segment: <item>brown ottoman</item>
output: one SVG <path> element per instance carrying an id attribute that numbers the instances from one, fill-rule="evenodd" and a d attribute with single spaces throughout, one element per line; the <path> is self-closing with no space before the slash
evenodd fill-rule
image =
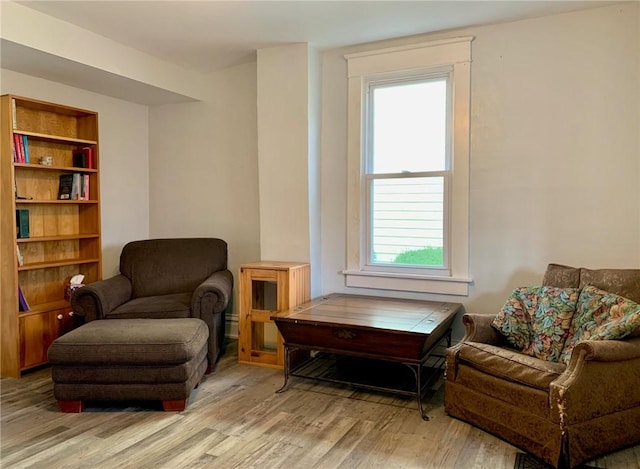
<path id="1" fill-rule="evenodd" d="M 113 319 L 92 321 L 60 337 L 53 342 L 48 351 L 54 385 L 54 395 L 62 412 L 82 412 L 85 401 L 124 401 L 161 400 L 165 411 L 180 411 L 186 408 L 191 392 L 200 382 L 207 369 L 207 345 L 209 330 L 205 322 L 194 318 L 176 319 Z"/>

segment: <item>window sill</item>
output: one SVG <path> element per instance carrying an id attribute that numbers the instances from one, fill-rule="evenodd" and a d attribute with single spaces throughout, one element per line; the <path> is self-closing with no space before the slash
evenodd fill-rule
<path id="1" fill-rule="evenodd" d="M 468 278 L 428 276 L 424 275 L 381 272 L 373 272 L 357 270 L 343 270 L 341 273 L 345 276 L 346 287 L 352 287 L 391 290 L 464 296 L 468 296 L 468 287 L 472 280 Z"/>

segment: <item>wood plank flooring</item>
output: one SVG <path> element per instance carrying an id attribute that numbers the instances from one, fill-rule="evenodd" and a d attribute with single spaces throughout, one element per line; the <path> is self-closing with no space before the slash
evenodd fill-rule
<path id="1" fill-rule="evenodd" d="M 237 344 L 232 340 L 216 369 L 193 393 L 188 408 L 183 412 L 162 413 L 160 404 L 131 404 L 123 406 L 91 406 L 82 414 L 65 414 L 58 411 L 53 395 L 49 368 L 27 374 L 20 379 L 1 379 L 0 467 L 7 468 L 219 468 L 439 468 L 512 469 L 518 449 L 467 424 L 444 415 L 442 404 L 444 385 L 439 379 L 424 406 L 432 420 L 422 421 L 415 399 L 358 391 L 352 388 L 292 378 L 287 392 L 276 394 L 284 380 L 280 370 L 237 363 Z M 640 467 L 640 445 L 588 462 L 591 466 L 610 469 Z"/>

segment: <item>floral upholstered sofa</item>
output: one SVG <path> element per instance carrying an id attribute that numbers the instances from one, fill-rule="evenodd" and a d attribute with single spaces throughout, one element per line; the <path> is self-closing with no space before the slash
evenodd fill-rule
<path id="1" fill-rule="evenodd" d="M 466 314 L 462 317 L 467 333 L 461 342 L 447 351 L 445 395 L 445 411 L 451 416 L 464 420 L 501 438 L 556 467 L 573 467 L 597 456 L 640 442 L 640 298 L 640 269 L 608 269 L 594 270 L 549 264 L 540 287 L 516 288 L 498 314 Z"/>

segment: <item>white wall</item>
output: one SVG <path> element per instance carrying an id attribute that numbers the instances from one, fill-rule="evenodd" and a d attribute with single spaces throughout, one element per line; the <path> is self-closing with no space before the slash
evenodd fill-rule
<path id="1" fill-rule="evenodd" d="M 309 186 L 308 172 L 309 140 L 309 60 L 307 44 L 297 44 L 257 50 L 258 81 L 257 86 L 259 191 L 261 256 L 263 260 L 306 262 L 310 261 Z"/>
<path id="2" fill-rule="evenodd" d="M 109 277 L 119 272 L 119 256 L 123 245 L 132 240 L 148 238 L 149 229 L 149 190 L 148 111 L 147 107 L 7 70 L 3 68 L 0 72 L 0 93 L 18 95 L 86 109 L 98 112 L 99 118 L 102 244 L 103 252 L 103 278 Z"/>
<path id="3" fill-rule="evenodd" d="M 214 98 L 205 102 L 150 107 L 150 237 L 219 237 L 228 243 L 229 266 L 236 280 L 234 317 L 230 319 L 231 335 L 237 335 L 237 285 L 239 264 L 260 260 L 260 239 L 258 182 L 256 100 L 256 64 L 252 63 L 224 70 L 213 75 L 211 81 Z"/>
<path id="4" fill-rule="evenodd" d="M 539 284 L 547 263 L 554 262 L 594 268 L 640 268 L 640 67 L 640 42 L 639 3 L 630 3 L 573 13 L 365 45 L 324 52 L 323 59 L 322 210 L 322 265 L 324 294 L 333 291 L 387 295 L 391 293 L 346 288 L 340 270 L 345 267 L 346 135 L 347 78 L 344 54 L 427 40 L 466 35 L 476 36 L 472 48 L 470 243 L 470 275 L 474 280 L 468 297 L 424 295 L 399 292 L 393 296 L 462 302 L 467 311 L 496 313 L 513 287 Z M 463 336 L 459 320 L 454 330 L 454 339 Z"/>

